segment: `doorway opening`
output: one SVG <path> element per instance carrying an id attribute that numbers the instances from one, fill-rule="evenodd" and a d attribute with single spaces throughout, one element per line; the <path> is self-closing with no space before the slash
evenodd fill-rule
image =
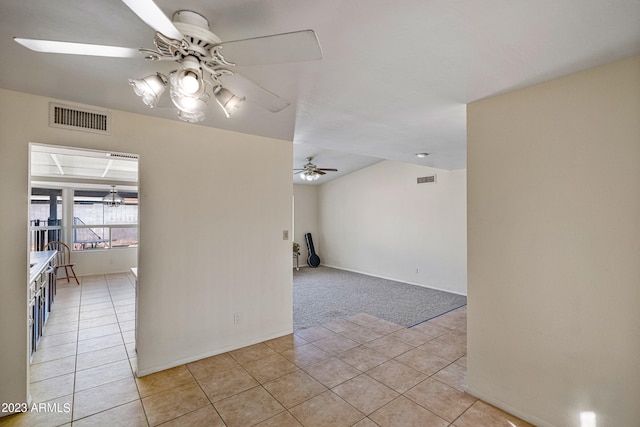
<path id="1" fill-rule="evenodd" d="M 132 277 L 138 263 L 138 169 L 139 155 L 130 153 L 109 152 L 79 148 L 31 143 L 29 153 L 29 246 L 32 259 L 41 258 L 51 247 L 46 245 L 51 242 L 63 242 L 70 250 L 70 258 L 82 286 L 84 304 L 90 304 L 89 298 L 101 299 L 99 293 L 84 296 L 85 284 L 97 291 L 96 278 L 121 278 Z M 34 363 L 41 359 L 38 350 L 43 341 L 39 338 L 47 337 L 47 322 L 50 312 L 55 313 L 58 286 L 73 288 L 77 286 L 72 277 L 70 284 L 65 279 L 65 270 L 61 269 L 57 277 L 53 262 L 39 272 L 31 271 L 30 278 L 37 277 L 32 285 L 34 298 L 42 298 L 45 304 L 33 302 L 34 313 L 29 313 L 30 318 L 37 318 L 41 325 L 30 330 L 29 359 Z M 114 289 L 118 291 L 119 304 L 123 304 L 129 292 L 134 305 L 138 302 L 133 280 L 130 292 L 118 283 L 107 284 L 106 290 L 113 299 Z M 81 299 L 78 294 L 77 303 L 69 298 L 60 298 L 61 309 L 71 312 L 70 307 L 77 307 L 80 312 Z M 78 330 L 82 331 L 82 313 L 77 313 Z M 55 329 L 57 325 L 51 324 L 49 332 Z M 36 268 L 37 264 L 31 264 L 30 269 Z M 83 334 L 77 333 L 78 340 Z M 44 344 L 49 345 L 50 338 Z"/>

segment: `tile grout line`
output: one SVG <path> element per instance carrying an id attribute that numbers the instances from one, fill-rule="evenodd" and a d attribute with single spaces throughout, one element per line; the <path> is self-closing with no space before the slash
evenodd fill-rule
<path id="1" fill-rule="evenodd" d="M 396 390 L 392 389 L 399 394 L 395 398 L 381 406 L 381 407 L 376 409 L 376 411 L 390 404 L 401 397 L 403 397 L 416 404 L 439 418 L 444 420 L 445 422 L 449 423 L 449 421 L 445 420 L 437 414 L 428 408 L 425 407 L 419 403 L 414 401 L 405 395 L 407 392 L 427 380 L 431 378 L 439 372 L 451 365 L 455 363 L 455 361 L 450 361 L 446 359 L 449 363 L 435 372 L 429 375 L 421 371 L 417 370 L 419 372 L 427 376 L 426 378 L 404 392 L 400 393 Z M 406 343 L 412 347 L 412 348 L 394 357 L 390 357 L 388 361 L 393 360 L 403 365 L 408 366 L 401 362 L 395 359 L 419 347 L 424 344 L 416 346 L 410 343 L 405 342 L 400 340 L 397 340 Z M 375 378 L 368 375 L 367 373 L 381 364 L 380 364 L 365 371 L 361 371 L 357 368 L 361 372 L 360 375 L 364 374 L 365 375 L 382 385 L 389 388 L 389 386 L 379 381 Z M 339 384 L 338 384 L 331 388 L 328 388 L 329 392 L 330 390 L 348 404 L 353 407 L 350 403 L 334 392 L 333 389 L 334 388 L 349 381 L 353 379 L 353 378 L 346 380 Z M 394 331 L 384 334 L 379 338 L 375 339 L 381 339 L 387 337 L 395 338 L 390 336 L 398 331 L 396 331 Z M 347 351 L 331 355 L 339 360 L 343 360 L 339 356 L 350 350 L 345 350 Z M 450 385 L 442 383 L 442 382 L 434 378 L 432 380 L 437 381 L 449 387 L 451 387 Z M 434 337 L 424 343 L 434 340 L 438 337 Z M 440 336 L 450 332 L 449 330 L 438 336 Z M 377 352 L 376 350 L 369 347 L 365 346 L 365 347 L 369 348 L 375 352 Z M 335 333 L 344 336 L 339 332 L 332 331 Z M 364 414 L 366 419 L 370 415 Z M 384 356 L 389 357 L 386 354 L 380 353 Z M 360 411 L 354 407 L 358 412 L 363 413 Z M 403 328 L 405 330 L 409 330 L 409 328 Z M 314 378 L 311 374 L 307 372 L 307 374 L 312 376 Z M 455 360 L 459 360 L 462 356 Z M 367 327 L 366 324 L 362 326 Z M 365 345 L 363 343 L 358 345 Z M 322 325 L 318 325 L 321 326 L 326 327 Z M 330 330 L 330 328 L 326 328 Z M 399 329 L 399 331 L 403 329 Z M 445 328 L 448 329 L 450 328 Z M 347 363 L 349 362 L 344 362 Z M 382 362 L 385 363 L 387 362 Z"/>
<path id="2" fill-rule="evenodd" d="M 213 401 L 211 399 L 207 394 L 200 383 L 195 377 L 192 372 L 189 368 L 187 363 L 183 364 L 187 370 L 198 387 L 202 392 L 213 409 L 220 418 L 224 423 L 224 419 L 220 413 L 215 406 Z M 197 411 L 205 407 L 204 405 L 203 407 L 195 409 L 191 411 L 173 419 L 174 420 Z M 169 420 L 165 422 L 172 421 Z"/>
<path id="3" fill-rule="evenodd" d="M 80 315 L 82 308 L 82 298 L 84 287 L 81 287 L 81 293 L 80 304 L 79 308 L 78 331 L 78 338 L 76 342 L 76 368 L 74 372 L 74 390 L 72 400 L 72 412 L 71 423 L 81 420 L 113 408 L 108 408 L 102 411 L 96 412 L 98 413 L 88 415 L 77 420 L 74 417 L 74 413 L 76 389 L 76 385 L 77 373 L 79 372 L 77 368 L 78 353 L 79 348 L 80 320 Z M 101 275 L 101 276 L 107 287 L 108 292 L 108 286 L 105 275 Z M 100 386 L 94 386 L 81 391 L 89 390 L 92 388 L 98 387 Z M 84 284 L 84 279 L 83 281 L 81 277 L 81 286 Z M 113 304 L 109 293 L 109 297 L 111 302 L 113 308 Z M 94 369 L 92 368 L 86 368 L 89 369 Z M 98 351 L 104 349 L 99 349 Z"/>
<path id="4" fill-rule="evenodd" d="M 74 375 L 73 388 L 71 398 L 71 406 L 70 423 L 73 423 L 74 419 L 75 400 L 76 388 L 77 369 L 78 359 L 78 354 L 80 327 L 80 319 L 82 303 L 82 299 L 84 278 L 80 276 L 80 282 L 78 286 L 80 287 L 80 297 L 78 307 L 78 315 L 75 348 L 76 346 L 74 365 Z"/>
<path id="5" fill-rule="evenodd" d="M 282 413 L 287 412 L 297 420 L 297 418 L 270 392 L 265 388 L 263 383 L 260 381 L 246 369 L 244 365 L 240 364 L 244 372 L 245 372 L 254 379 L 257 383 L 256 387 L 259 385 L 264 390 L 285 409 L 272 417 L 266 418 L 268 419 L 272 418 Z M 222 418 L 222 416 L 216 409 L 214 404 L 209 397 L 204 391 L 202 386 L 194 376 L 192 371 L 185 365 L 191 377 L 196 383 L 201 391 L 205 394 L 207 400 L 211 405 L 216 413 Z M 422 381 L 419 384 L 434 376 L 438 373 L 450 366 L 455 364 L 462 358 L 466 356 L 466 352 L 465 354 L 457 358 L 453 361 L 446 359 L 449 363 L 435 372 L 428 376 Z M 78 316 L 77 324 L 78 328 L 76 332 L 76 358 L 75 363 L 76 371 L 74 371 L 74 398 L 75 396 L 75 375 L 78 371 L 77 372 L 78 354 L 78 345 L 80 329 L 79 327 L 80 323 L 80 319 Z M 359 410 L 352 405 L 332 390 L 339 385 L 329 388 L 329 387 L 324 391 L 330 391 L 349 406 L 356 410 L 356 411 L 364 416 L 363 420 L 364 419 L 368 419 L 368 415 Z M 125 353 L 126 351 L 126 345 L 123 331 L 119 316 L 118 316 L 116 312 L 116 318 L 122 341 L 125 347 Z M 113 297 L 112 290 L 106 277 L 104 277 L 105 282 L 109 293 L 111 304 L 115 312 L 115 307 Z M 337 352 L 329 352 L 330 356 L 342 360 L 340 357 L 342 355 L 346 352 L 353 349 Z M 300 366 L 295 363 L 293 363 L 295 366 L 297 371 L 303 372 L 315 379 L 315 378 L 307 372 L 304 368 Z M 406 391 L 400 394 L 389 402 L 382 406 L 383 407 L 398 399 L 398 398 L 402 396 L 408 399 L 405 395 Z M 133 369 L 131 365 L 131 359 L 129 355 L 127 351 L 127 360 L 135 382 L 135 377 L 133 374 Z M 142 400 L 140 392 L 140 389 L 136 381 L 136 386 L 138 397 L 137 401 L 138 399 L 141 403 Z M 268 382 L 274 381 L 287 375 L 291 373 L 286 373 L 275 378 L 271 378 Z M 415 403 L 419 406 L 432 413 L 432 411 L 416 402 L 410 399 L 409 400 Z M 95 413 L 99 413 L 127 404 L 126 403 L 114 406 L 113 408 L 109 408 L 102 411 Z M 143 411 L 148 424 L 149 423 L 149 419 L 143 404 Z M 358 375 L 366 374 L 372 368 L 367 371 L 363 371 L 359 369 L 354 367 L 356 369 L 360 372 Z M 393 360 L 411 350 L 408 350 L 400 355 L 393 357 L 389 358 L 389 360 Z M 416 346 L 413 344 L 404 342 L 409 345 L 414 349 L 420 347 L 420 345 Z M 452 386 L 434 378 L 433 380 L 446 385 L 452 388 Z M 203 408 L 198 408 L 196 409 L 180 416 L 187 415 L 198 410 Z M 329 330 L 334 334 L 344 336 L 340 333 L 327 328 Z M 448 331 L 440 335 L 443 335 L 456 329 L 444 328 Z M 390 333 L 384 334 L 381 338 L 389 336 L 396 331 Z M 358 344 L 355 348 L 360 346 L 364 346 L 365 343 L 355 342 Z M 297 403 L 296 406 L 297 406 L 313 398 L 312 397 L 302 402 Z M 79 308 L 79 317 L 82 307 L 82 297 L 81 302 Z M 278 354 L 282 357 L 282 352 L 276 350 L 272 348 Z M 377 379 L 371 378 L 375 381 L 381 384 L 386 386 L 385 384 L 380 382 Z M 437 335 L 436 337 L 430 338 L 427 342 L 431 341 L 439 337 Z M 468 407 L 462 414 L 460 414 L 456 420 L 469 409 Z M 351 379 L 343 381 L 339 384 L 341 384 L 350 380 Z M 310 344 L 314 345 L 312 341 L 305 344 Z M 295 348 L 297 345 L 292 345 L 294 346 L 290 348 Z M 375 352 L 377 350 L 368 348 Z M 343 362 L 352 366 L 348 362 Z M 85 289 L 81 288 L 81 292 Z M 291 362 L 293 362 L 289 359 L 285 358 Z M 131 279 L 127 277 L 129 281 Z M 96 415 L 92 414 L 88 416 Z M 322 382 L 319 383 L 324 385 Z M 173 419 L 180 418 L 177 417 Z M 398 341 L 405 342 L 400 340 Z M 463 366 L 459 365 L 463 368 Z M 377 410 L 381 408 L 375 409 Z M 73 421 L 73 415 L 72 418 Z"/>
<path id="6" fill-rule="evenodd" d="M 137 375 L 134 371 L 131 365 L 131 358 L 128 352 L 121 325 L 120 324 L 121 321 L 117 311 L 114 304 L 114 310 L 116 318 L 120 331 L 125 353 L 127 357 L 127 361 L 131 370 L 132 378 L 134 382 L 138 396 L 138 400 L 142 409 L 147 425 L 151 427 L 151 423 L 145 407 L 142 401 L 142 398 L 137 379 Z M 105 276 L 106 283 L 107 281 L 107 286 L 112 303 L 113 305 L 113 297 L 111 292 L 111 288 L 108 281 Z M 134 304 L 137 304 L 137 293 L 134 293 Z M 127 274 L 127 279 L 134 289 L 135 291 L 135 286 L 132 284 L 130 279 Z M 136 353 L 136 364 L 137 362 L 137 351 Z M 132 403 L 128 402 L 124 404 Z"/>
<path id="7" fill-rule="evenodd" d="M 93 414 L 90 414 L 77 420 L 73 420 L 73 409 L 72 412 L 71 423 L 75 422 L 79 420 L 88 418 L 93 416 L 127 404 L 132 402 L 127 402 L 108 408 L 104 409 Z M 115 313 L 115 307 L 113 304 L 113 300 L 111 297 L 111 292 L 106 275 L 100 275 L 103 279 L 108 292 L 110 301 Z M 75 375 L 78 371 L 77 370 L 77 347 L 76 349 L 76 370 L 74 373 L 74 390 L 73 399 L 75 402 Z M 106 347 L 95 351 L 105 350 L 113 347 Z M 94 386 L 81 391 L 89 390 L 92 388 L 101 387 L 99 386 Z M 79 323 L 78 325 L 78 339 L 80 334 Z M 80 302 L 80 310 L 82 306 L 82 296 Z M 124 346 L 124 339 L 121 334 L 121 338 Z M 129 364 L 129 368 L 131 369 L 131 363 L 127 360 Z M 118 323 L 118 328 L 120 328 L 119 321 Z M 116 322 L 118 319 L 116 315 Z M 138 398 L 140 395 L 138 392 Z M 92 368 L 86 368 L 89 369 L 94 369 Z M 78 323 L 80 320 L 78 318 Z M 126 346 L 125 351 L 126 353 Z"/>

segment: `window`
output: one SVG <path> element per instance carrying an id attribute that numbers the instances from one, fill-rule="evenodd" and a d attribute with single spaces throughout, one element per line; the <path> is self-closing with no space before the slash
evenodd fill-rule
<path id="1" fill-rule="evenodd" d="M 73 250 L 79 251 L 101 249 L 109 249 L 131 247 L 137 247 L 138 243 L 138 196 L 137 192 L 126 192 L 118 191 L 126 203 L 116 207 L 111 207 L 103 204 L 102 200 L 109 192 L 105 190 L 99 191 L 75 190 L 73 208 Z"/>
<path id="2" fill-rule="evenodd" d="M 54 241 L 61 240 L 62 232 L 62 190 L 56 189 L 34 188 L 31 189 L 30 208 L 30 223 L 31 251 L 38 251 L 43 250 L 45 245 L 50 241 Z"/>

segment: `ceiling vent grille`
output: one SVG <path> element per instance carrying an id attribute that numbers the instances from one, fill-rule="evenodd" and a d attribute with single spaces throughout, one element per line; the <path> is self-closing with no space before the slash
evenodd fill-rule
<path id="1" fill-rule="evenodd" d="M 111 153 L 107 153 L 107 157 L 111 157 L 125 159 L 138 159 L 138 155 L 132 154 L 121 153 L 109 152 Z"/>
<path id="2" fill-rule="evenodd" d="M 91 132 L 107 135 L 110 135 L 110 126 L 111 118 L 109 112 L 87 110 L 54 103 L 50 103 L 49 110 L 49 125 L 52 127 Z"/>
<path id="3" fill-rule="evenodd" d="M 436 175 L 430 175 L 432 176 L 418 177 L 417 180 L 417 184 L 432 183 L 436 183 Z"/>

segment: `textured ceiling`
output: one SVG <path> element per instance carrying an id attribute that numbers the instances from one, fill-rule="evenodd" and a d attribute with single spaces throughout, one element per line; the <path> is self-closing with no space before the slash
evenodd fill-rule
<path id="1" fill-rule="evenodd" d="M 311 62 L 239 67 L 236 71 L 292 103 L 280 113 L 271 113 L 249 102 L 229 120 L 212 104 L 203 125 L 294 141 L 294 167 L 301 167 L 309 155 L 319 167 L 337 167 L 341 172 L 328 174 L 316 184 L 387 158 L 446 169 L 465 168 L 466 151 L 466 103 L 630 56 L 640 54 L 640 0 L 541 0 L 537 1 L 489 0 L 325 0 L 316 2 L 297 0 L 159 0 L 155 1 L 169 17 L 178 9 L 191 9 L 209 18 L 212 31 L 225 41 L 306 29 L 315 30 L 323 52 L 323 60 Z M 171 63 L 152 63 L 139 59 L 121 59 L 33 53 L 13 41 L 12 36 L 134 47 L 152 47 L 153 31 L 121 2 L 114 0 L 9 0 L 0 2 L 0 46 L 4 55 L 0 65 L 0 87 L 102 107 L 177 119 L 173 108 L 148 109 L 132 91 L 127 80 L 170 69 Z M 418 151 L 432 154 L 421 160 L 414 156 Z"/>

